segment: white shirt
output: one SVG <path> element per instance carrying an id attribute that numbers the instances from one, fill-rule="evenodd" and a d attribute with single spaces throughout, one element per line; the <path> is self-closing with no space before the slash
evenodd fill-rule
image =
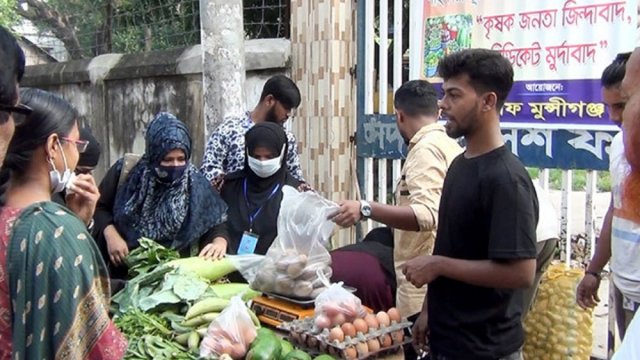
<path id="1" fill-rule="evenodd" d="M 625 337 L 621 344 L 620 348 L 616 351 L 611 360 L 640 360 L 640 316 L 640 312 L 636 313 L 636 314 L 626 330 Z"/>
<path id="2" fill-rule="evenodd" d="M 551 239 L 555 239 L 559 238 L 560 230 L 560 226 L 556 210 L 550 200 L 548 192 L 542 188 L 534 181 L 534 186 L 536 191 L 539 205 L 539 218 L 536 230 L 537 241 L 540 242 Z"/>

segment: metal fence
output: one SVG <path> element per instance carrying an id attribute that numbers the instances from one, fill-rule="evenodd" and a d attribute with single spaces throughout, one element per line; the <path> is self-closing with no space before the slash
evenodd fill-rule
<path id="1" fill-rule="evenodd" d="M 32 47 L 29 57 L 41 57 L 38 59 L 32 58 L 30 63 L 42 63 L 42 57 L 47 55 L 58 61 L 92 57 L 106 53 L 132 53 L 166 49 L 194 45 L 200 43 L 200 0 L 88 0 L 84 1 L 58 0 L 45 2 L 40 0 L 18 0 L 17 13 L 25 20 L 15 24 L 14 28 Z M 247 39 L 289 37 L 290 29 L 290 1 L 282 0 L 244 0 L 244 21 L 245 35 Z"/>

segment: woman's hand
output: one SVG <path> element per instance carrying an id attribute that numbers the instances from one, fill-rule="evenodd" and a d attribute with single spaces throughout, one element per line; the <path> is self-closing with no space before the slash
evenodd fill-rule
<path id="1" fill-rule="evenodd" d="M 106 240 L 109 256 L 111 261 L 114 265 L 118 266 L 122 265 L 129 252 L 128 246 L 125 240 L 121 236 L 117 230 L 114 225 L 108 225 L 104 230 L 104 235 Z"/>
<path id="2" fill-rule="evenodd" d="M 66 200 L 66 206 L 76 214 L 85 224 L 89 224 L 93 218 L 97 203 L 99 199 L 100 195 L 98 188 L 93 177 L 88 174 L 82 174 L 77 176 L 67 191 Z"/>
<path id="3" fill-rule="evenodd" d="M 223 258 L 225 256 L 227 248 L 227 240 L 222 237 L 216 237 L 213 241 L 205 246 L 200 252 L 199 256 L 214 260 L 218 260 Z"/>

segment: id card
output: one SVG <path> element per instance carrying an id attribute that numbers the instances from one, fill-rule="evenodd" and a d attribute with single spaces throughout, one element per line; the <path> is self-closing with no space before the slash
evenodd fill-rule
<path id="1" fill-rule="evenodd" d="M 258 239 L 258 235 L 256 234 L 245 231 L 242 236 L 238 250 L 237 254 L 240 255 L 249 254 L 253 254 L 256 248 Z"/>

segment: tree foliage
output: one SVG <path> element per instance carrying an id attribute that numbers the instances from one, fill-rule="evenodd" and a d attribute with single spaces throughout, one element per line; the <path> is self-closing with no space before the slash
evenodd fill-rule
<path id="1" fill-rule="evenodd" d="M 50 31 L 62 41 L 71 59 L 91 57 L 110 52 L 128 53 L 170 48 L 197 44 L 200 40 L 200 27 L 199 0 L 0 0 L 0 24 L 11 26 L 22 17 L 29 20 L 42 31 Z M 244 0 L 245 36 L 252 38 L 279 37 L 289 37 L 289 0 Z"/>

